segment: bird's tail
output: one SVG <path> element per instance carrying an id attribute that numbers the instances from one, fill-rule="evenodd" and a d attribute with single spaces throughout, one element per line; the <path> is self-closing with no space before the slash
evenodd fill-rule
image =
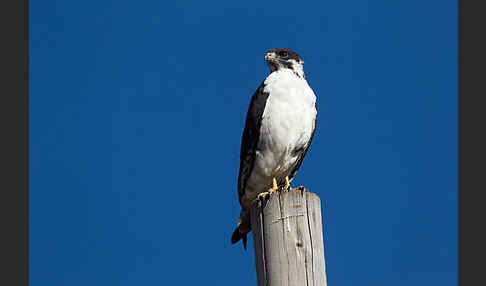
<path id="1" fill-rule="evenodd" d="M 238 226 L 233 233 L 231 240 L 232 244 L 234 244 L 241 240 L 243 241 L 243 246 L 246 251 L 247 247 L 247 233 L 242 233 L 240 232 Z"/>

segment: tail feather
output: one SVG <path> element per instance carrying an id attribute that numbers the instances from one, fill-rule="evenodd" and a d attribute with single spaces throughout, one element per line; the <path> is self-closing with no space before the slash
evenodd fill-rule
<path id="1" fill-rule="evenodd" d="M 234 244 L 241 240 L 243 241 L 243 246 L 246 251 L 247 247 L 247 234 L 245 233 L 241 233 L 237 227 L 233 233 L 231 240 L 232 244 Z"/>

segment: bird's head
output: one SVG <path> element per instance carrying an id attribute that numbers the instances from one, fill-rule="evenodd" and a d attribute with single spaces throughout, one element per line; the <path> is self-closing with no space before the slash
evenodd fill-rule
<path id="1" fill-rule="evenodd" d="M 268 63 L 269 67 L 272 72 L 282 69 L 289 69 L 295 72 L 299 76 L 304 77 L 303 66 L 303 59 L 295 52 L 290 49 L 286 48 L 273 48 L 266 52 L 264 60 Z"/>

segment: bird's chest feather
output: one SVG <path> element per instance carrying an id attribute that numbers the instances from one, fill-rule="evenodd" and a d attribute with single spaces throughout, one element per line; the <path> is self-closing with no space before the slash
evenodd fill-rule
<path id="1" fill-rule="evenodd" d="M 260 142 L 258 143 L 259 161 L 259 165 L 266 172 L 270 172 L 277 173 L 286 172 L 290 169 L 299 156 L 293 151 L 308 143 L 314 128 L 316 114 L 315 103 L 316 98 L 312 90 L 304 79 L 298 77 L 290 72 L 282 72 L 278 73 L 274 72 L 266 79 L 264 91 L 269 93 L 262 120 Z"/>

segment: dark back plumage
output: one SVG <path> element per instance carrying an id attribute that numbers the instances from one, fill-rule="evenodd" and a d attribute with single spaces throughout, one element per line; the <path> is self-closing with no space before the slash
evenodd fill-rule
<path id="1" fill-rule="evenodd" d="M 254 163 L 257 144 L 259 139 L 261 123 L 267 99 L 270 94 L 263 92 L 265 86 L 263 81 L 252 96 L 246 117 L 245 126 L 242 137 L 240 156 L 240 166 L 238 178 L 238 195 L 240 203 L 246 187 L 246 182 L 251 173 Z"/>

